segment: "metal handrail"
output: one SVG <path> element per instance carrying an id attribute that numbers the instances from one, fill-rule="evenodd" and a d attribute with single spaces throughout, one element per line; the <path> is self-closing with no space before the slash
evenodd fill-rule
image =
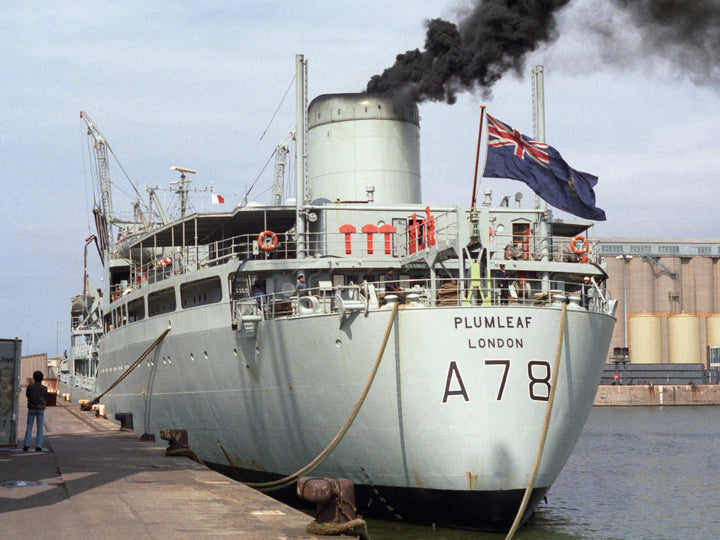
<path id="1" fill-rule="evenodd" d="M 322 290 L 318 287 L 309 286 L 304 295 L 284 292 L 264 294 L 260 296 L 246 296 L 231 300 L 231 310 L 234 324 L 239 325 L 244 321 L 254 322 L 281 317 L 292 317 L 343 313 L 349 305 L 354 309 L 363 309 L 367 311 L 386 309 L 385 299 L 390 294 L 398 296 L 400 300 L 418 307 L 457 306 L 488 306 L 497 305 L 520 306 L 559 306 L 563 303 L 568 303 L 576 309 L 585 309 L 596 312 L 607 312 L 612 298 L 609 291 L 601 289 L 594 283 L 584 291 L 581 283 L 554 280 L 550 293 L 542 293 L 542 279 L 531 279 L 509 278 L 508 288 L 502 287 L 499 279 L 491 277 L 481 279 L 480 291 L 474 290 L 466 283 L 462 283 L 455 279 L 437 279 L 433 294 L 429 278 L 404 280 L 366 282 L 334 287 L 330 290 Z M 400 286 L 400 291 L 385 289 L 390 284 Z M 310 306 L 303 306 L 303 298 L 311 298 Z"/>
<path id="2" fill-rule="evenodd" d="M 111 293 L 117 297 L 127 290 L 163 280 L 173 275 L 187 273 L 203 267 L 218 265 L 235 258 L 243 260 L 294 259 L 296 255 L 294 241 L 285 237 L 273 250 L 265 251 L 258 247 L 256 235 L 241 235 L 207 245 L 180 248 L 169 254 L 160 253 L 149 261 L 134 266 L 128 284 L 115 286 Z M 320 257 L 343 257 L 355 254 L 364 258 L 395 260 L 408 254 L 409 239 L 408 231 L 392 233 L 390 254 L 386 250 L 383 235 L 378 233 L 372 241 L 372 248 L 368 245 L 368 233 L 306 233 L 305 245 L 315 250 L 314 255 Z M 512 235 L 495 234 L 488 242 L 495 245 L 496 260 L 542 260 L 540 238 L 529 236 L 527 242 L 520 242 Z M 596 242 L 589 243 L 587 254 L 578 254 L 572 251 L 572 241 L 565 237 L 550 237 L 549 258 L 561 262 L 581 262 L 583 255 L 587 255 L 589 260 L 597 262 Z M 438 214 L 434 236 L 434 245 L 454 241 L 457 235 L 457 222 L 450 219 L 454 214 Z M 417 250 L 432 247 L 418 241 Z"/>

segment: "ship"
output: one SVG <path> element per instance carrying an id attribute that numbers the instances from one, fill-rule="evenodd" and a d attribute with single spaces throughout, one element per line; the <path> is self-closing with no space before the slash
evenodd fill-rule
<path id="1" fill-rule="evenodd" d="M 136 432 L 159 436 L 161 429 L 186 430 L 189 447 L 204 463 L 253 484 L 280 481 L 316 461 L 313 476 L 347 478 L 355 484 L 357 509 L 362 515 L 488 530 L 508 530 L 528 493 L 521 520 L 527 519 L 552 485 L 570 455 L 591 409 L 614 326 L 616 302 L 605 288 L 606 268 L 587 242 L 592 221 L 554 219 L 548 209 L 521 206 L 520 196 L 494 206 L 492 192 L 486 189 L 482 202 L 470 205 L 427 205 L 421 198 L 418 106 L 400 96 L 376 94 L 322 94 L 307 105 L 304 80 L 308 63 L 298 55 L 295 199 L 282 199 L 282 189 L 274 189 L 271 204 L 243 204 L 228 211 L 185 212 L 174 218 L 117 224 L 104 204 L 95 213 L 104 254 L 104 286 L 96 390 L 109 418 L 132 418 Z M 192 170 L 178 167 L 183 183 Z M 497 279 L 502 264 L 508 277 Z M 587 276 L 592 287 L 582 289 Z"/>
<path id="2" fill-rule="evenodd" d="M 58 375 L 58 391 L 61 396 L 66 396 L 68 400 L 77 403 L 83 400 L 90 400 L 97 396 L 97 372 L 99 361 L 99 348 L 100 340 L 104 332 L 101 308 L 101 291 L 93 288 L 92 284 L 87 272 L 87 250 L 89 245 L 94 242 L 98 246 L 96 235 L 92 235 L 85 240 L 83 275 L 83 292 L 71 298 L 70 319 L 70 350 L 61 357 Z"/>

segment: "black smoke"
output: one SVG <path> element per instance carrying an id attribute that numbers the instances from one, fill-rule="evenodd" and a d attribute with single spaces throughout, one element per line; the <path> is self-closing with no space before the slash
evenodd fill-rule
<path id="1" fill-rule="evenodd" d="M 662 59 L 670 62 L 677 72 L 688 77 L 697 84 L 718 86 L 720 82 L 720 0 L 612 0 L 613 4 L 628 14 L 634 31 L 639 32 L 641 36 L 639 51 L 629 51 L 634 56 L 626 55 L 626 64 L 633 65 L 651 59 Z M 612 46 L 613 38 L 620 38 L 618 28 L 611 35 L 611 41 L 605 43 L 606 47 Z"/>
<path id="2" fill-rule="evenodd" d="M 487 94 L 492 86 L 508 71 L 521 72 L 524 67 L 525 57 L 537 48 L 539 44 L 552 42 L 557 36 L 555 15 L 558 10 L 566 5 L 570 0 L 487 0 L 477 3 L 468 16 L 457 24 L 440 19 L 426 21 L 427 31 L 424 51 L 416 49 L 397 56 L 395 64 L 380 75 L 373 76 L 367 86 L 367 91 L 376 93 L 401 92 L 418 102 L 429 100 L 455 103 L 457 92 L 480 89 Z"/>
<path id="3" fill-rule="evenodd" d="M 368 82 L 366 91 L 378 93 L 390 92 L 403 94 L 417 102 L 428 100 L 454 103 L 458 92 L 478 90 L 488 97 L 492 86 L 508 72 L 522 75 L 527 56 L 541 46 L 553 43 L 558 37 L 558 17 L 571 0 L 476 0 L 470 12 L 457 23 L 436 19 L 426 21 L 427 32 L 423 51 L 416 49 L 397 55 L 395 64 Z M 605 63 L 634 67 L 657 60 L 667 61 L 677 72 L 699 84 L 720 85 L 720 0 L 611 0 L 611 4 L 623 15 L 628 24 L 616 25 L 616 21 L 602 18 L 604 0 L 576 1 L 572 4 L 584 7 L 582 19 L 570 19 L 573 24 L 580 25 L 587 39 L 577 52 L 579 66 L 592 64 L 599 53 Z M 639 36 L 637 48 L 626 50 L 628 32 Z M 553 70 L 571 69 L 571 66 L 552 66 Z M 596 50 L 599 35 L 604 50 Z"/>

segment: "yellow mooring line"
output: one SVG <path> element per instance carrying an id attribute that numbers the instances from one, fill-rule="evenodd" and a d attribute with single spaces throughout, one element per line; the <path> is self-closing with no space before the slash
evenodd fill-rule
<path id="1" fill-rule="evenodd" d="M 540 440 L 531 476 L 523 497 L 522 501 L 511 528 L 506 536 L 506 540 L 512 539 L 520 525 L 534 487 L 543 453 L 550 422 L 557 382 L 566 318 L 567 303 L 563 301 L 561 312 L 561 318 L 555 358 L 551 380 L 551 386 Z"/>

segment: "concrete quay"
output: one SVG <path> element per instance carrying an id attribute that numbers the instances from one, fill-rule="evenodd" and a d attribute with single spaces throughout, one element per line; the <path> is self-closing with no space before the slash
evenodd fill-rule
<path id="1" fill-rule="evenodd" d="M 669 406 L 684 405 L 688 406 L 711 405 L 720 405 L 720 385 L 600 385 L 595 396 L 594 406 Z"/>
<path id="2" fill-rule="evenodd" d="M 119 430 L 118 426 L 89 412 L 81 412 L 76 405 L 62 403 L 46 409 L 43 452 L 34 452 L 34 437 L 30 451 L 22 452 L 22 442 L 25 432 L 26 410 L 22 399 L 17 448 L 0 447 L 0 521 L 5 538 L 67 539 L 80 537 L 109 539 L 150 538 L 154 539 L 181 538 L 308 539 L 319 538 L 304 531 L 311 517 L 185 457 L 166 457 L 164 448 L 139 440 L 137 433 Z"/>

